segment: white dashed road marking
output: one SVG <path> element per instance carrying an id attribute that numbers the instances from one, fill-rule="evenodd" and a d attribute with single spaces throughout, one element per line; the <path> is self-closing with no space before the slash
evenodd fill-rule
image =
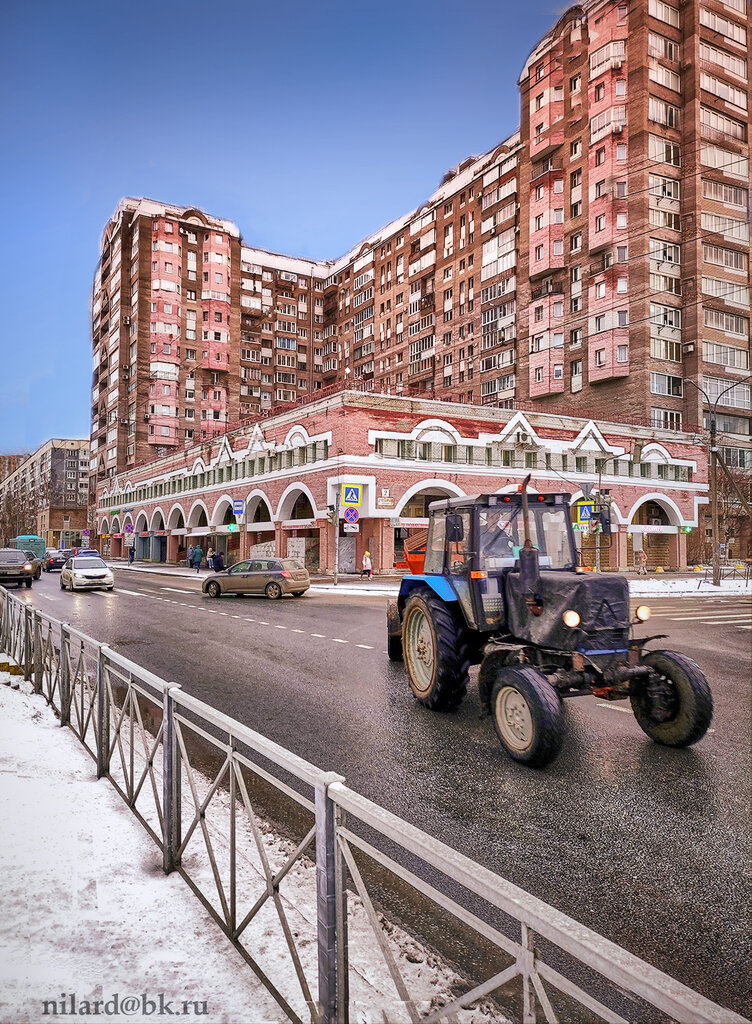
<path id="1" fill-rule="evenodd" d="M 373 650 L 373 647 L 368 645 L 362 644 L 355 645 L 359 648 L 369 650 Z"/>
<path id="2" fill-rule="evenodd" d="M 166 587 L 161 587 L 160 589 L 165 591 L 186 594 L 194 594 L 198 592 L 190 590 L 180 588 Z"/>
<path id="3" fill-rule="evenodd" d="M 631 708 L 619 707 L 614 704 L 606 702 L 598 702 L 598 706 L 625 713 L 629 714 L 633 714 Z"/>
<path id="4" fill-rule="evenodd" d="M 342 639 L 336 638 L 332 638 L 332 642 L 341 643 L 341 644 L 345 644 L 349 643 L 349 641 Z"/>

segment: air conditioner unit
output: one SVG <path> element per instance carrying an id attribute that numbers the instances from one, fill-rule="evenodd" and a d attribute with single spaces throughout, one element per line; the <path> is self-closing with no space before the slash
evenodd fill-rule
<path id="1" fill-rule="evenodd" d="M 623 130 L 623 126 L 619 124 L 617 124 L 612 127 L 612 130 L 613 134 L 621 134 Z"/>
<path id="2" fill-rule="evenodd" d="M 148 414 L 144 414 L 144 422 L 149 422 L 150 418 L 150 414 L 146 413 Z"/>
<path id="3" fill-rule="evenodd" d="M 686 61 L 681 64 L 681 70 L 684 71 L 690 70 L 692 66 L 692 62 L 690 61 Z"/>
<path id="4" fill-rule="evenodd" d="M 616 70 L 620 70 L 622 66 L 622 61 L 618 59 L 616 59 L 612 61 L 612 68 Z"/>
<path id="5" fill-rule="evenodd" d="M 527 432 L 519 430 L 521 431 L 517 431 L 516 438 L 517 444 L 524 444 L 528 443 L 530 439 L 530 436 Z"/>
<path id="6" fill-rule="evenodd" d="M 130 316 L 126 315 L 124 315 L 122 319 L 123 324 L 127 326 L 131 324 L 131 320 Z"/>
<path id="7" fill-rule="evenodd" d="M 684 343 L 683 349 L 686 354 L 691 353 L 695 351 L 695 346 L 694 342 Z"/>

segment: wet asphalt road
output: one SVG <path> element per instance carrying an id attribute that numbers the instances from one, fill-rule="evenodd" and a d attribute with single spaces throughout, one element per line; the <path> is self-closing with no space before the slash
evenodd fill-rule
<path id="1" fill-rule="evenodd" d="M 384 598 L 317 594 L 275 602 L 251 598 L 205 599 L 194 581 L 117 571 L 115 593 L 61 593 L 57 573 L 45 576 L 22 596 L 40 609 L 79 628 L 319 766 L 342 774 L 353 788 L 727 1007 L 750 1016 L 749 859 L 752 630 L 752 601 L 742 598 L 686 598 L 652 602 L 654 616 L 642 632 L 671 634 L 663 644 L 692 656 L 709 676 L 716 706 L 712 731 L 695 747 L 678 751 L 653 745 L 642 733 L 624 701 L 606 705 L 589 696 L 565 702 L 568 733 L 563 752 L 550 768 L 537 772 L 517 766 L 500 750 L 489 718 L 480 721 L 477 688 L 473 686 L 459 711 L 450 715 L 428 712 L 411 698 L 402 665 L 392 665 L 385 656 Z"/>

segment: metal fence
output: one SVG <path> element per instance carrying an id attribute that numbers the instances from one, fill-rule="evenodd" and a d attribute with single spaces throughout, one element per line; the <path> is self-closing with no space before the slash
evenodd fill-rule
<path id="1" fill-rule="evenodd" d="M 348 1024 L 350 960 L 357 955 L 356 938 L 347 934 L 354 900 L 359 898 L 395 988 L 397 1004 L 409 1022 L 457 1021 L 456 1013 L 492 995 L 525 1024 L 563 1020 L 741 1022 L 745 1019 L 710 1001 L 572 919 L 348 788 L 341 777 L 321 770 L 249 728 L 210 707 L 67 624 L 58 622 L 0 587 L 0 647 L 79 738 L 96 763 L 97 777 L 108 778 L 162 851 L 164 872 L 177 870 L 291 1022 Z M 467 983 L 467 991 L 440 1008 L 421 1004 L 412 994 L 388 936 L 389 920 L 382 903 L 386 876 L 484 943 L 489 977 Z M 303 861 L 315 860 L 315 934 L 304 944 L 291 925 L 283 881 Z M 281 862 L 271 863 L 258 796 L 265 786 L 295 809 L 299 836 Z M 282 981 L 254 955 L 253 927 L 271 914 L 284 935 L 289 957 Z"/>

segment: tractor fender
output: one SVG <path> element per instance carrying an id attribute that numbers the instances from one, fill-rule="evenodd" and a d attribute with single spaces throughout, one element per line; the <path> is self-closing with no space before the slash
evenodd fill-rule
<path id="1" fill-rule="evenodd" d="M 479 675 L 479 695 L 484 714 L 489 714 L 491 694 L 499 671 L 512 664 L 520 664 L 521 656 L 524 649 L 522 646 L 516 647 L 509 646 L 502 649 L 491 649 L 485 656 L 481 664 Z"/>
<path id="2" fill-rule="evenodd" d="M 402 615 L 406 601 L 412 591 L 419 587 L 429 587 L 444 603 L 457 602 L 458 598 L 450 582 L 446 577 L 439 575 L 411 575 L 402 578 L 398 599 L 399 614 Z"/>

